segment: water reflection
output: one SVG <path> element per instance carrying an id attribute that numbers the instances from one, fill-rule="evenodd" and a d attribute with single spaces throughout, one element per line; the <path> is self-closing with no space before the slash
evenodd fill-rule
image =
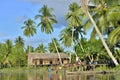
<path id="1" fill-rule="evenodd" d="M 14 72 L 6 73 L 0 73 L 0 80 L 120 80 L 120 78 L 119 74 L 106 74 L 104 75 L 100 74 L 102 75 L 98 74 L 88 75 L 83 74 L 73 75 L 69 75 L 54 73 L 48 72 L 42 73 L 44 72 L 38 72 L 32 71 L 34 72 L 16 72 L 12 73 Z"/>

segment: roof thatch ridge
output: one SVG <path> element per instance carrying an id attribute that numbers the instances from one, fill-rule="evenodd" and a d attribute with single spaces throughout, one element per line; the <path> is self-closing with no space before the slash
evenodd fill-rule
<path id="1" fill-rule="evenodd" d="M 58 58 L 58 54 L 56 53 L 29 53 L 29 55 L 28 53 L 29 57 L 38 58 Z M 63 58 L 68 58 L 68 55 L 64 53 L 60 53 L 60 57 Z"/>

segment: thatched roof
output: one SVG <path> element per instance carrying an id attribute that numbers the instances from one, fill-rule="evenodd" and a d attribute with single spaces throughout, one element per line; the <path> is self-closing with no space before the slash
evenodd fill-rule
<path id="1" fill-rule="evenodd" d="M 56 53 L 29 53 L 28 56 L 28 58 L 39 59 L 54 59 L 52 58 L 56 59 L 54 58 L 59 58 L 58 54 Z M 69 58 L 69 56 L 68 55 L 64 53 L 60 53 L 60 57 L 63 58 Z"/>

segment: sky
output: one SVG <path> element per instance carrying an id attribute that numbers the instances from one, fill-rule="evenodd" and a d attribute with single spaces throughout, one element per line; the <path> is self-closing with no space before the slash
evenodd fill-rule
<path id="1" fill-rule="evenodd" d="M 60 32 L 67 24 L 65 21 L 64 17 L 68 10 L 68 5 L 73 2 L 77 2 L 79 5 L 80 1 L 81 0 L 0 0 L 0 42 L 4 43 L 7 39 L 9 39 L 13 41 L 14 42 L 17 37 L 20 36 L 24 39 L 26 45 L 28 45 L 28 38 L 23 35 L 23 30 L 21 28 L 23 25 L 25 20 L 29 19 L 30 18 L 34 20 L 34 16 L 38 14 L 38 10 L 45 4 L 47 4 L 49 8 L 50 7 L 55 9 L 54 10 L 53 15 L 54 13 L 58 22 L 55 26 L 54 24 L 54 29 L 53 36 L 58 39 Z M 30 39 L 30 45 L 32 45 L 34 47 L 38 46 L 39 43 L 42 43 L 47 45 L 51 40 L 50 36 L 46 35 L 45 33 L 41 33 L 40 28 L 37 28 L 37 34 L 35 34 L 33 38 L 32 36 Z"/>

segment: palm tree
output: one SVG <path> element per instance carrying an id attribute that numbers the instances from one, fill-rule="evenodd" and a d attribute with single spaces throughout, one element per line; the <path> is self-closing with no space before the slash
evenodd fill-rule
<path id="1" fill-rule="evenodd" d="M 118 62 L 117 61 L 111 52 L 109 48 L 103 38 L 102 35 L 99 30 L 96 24 L 88 10 L 88 1 L 86 0 L 81 0 L 82 8 L 85 13 L 90 19 L 92 23 L 93 24 L 96 31 L 103 44 L 109 55 L 115 64 L 116 65 L 118 65 Z"/>
<path id="2" fill-rule="evenodd" d="M 115 25 L 111 24 L 114 22 L 115 24 L 117 21 L 116 20 L 120 19 L 119 15 L 120 11 L 119 13 L 120 9 L 119 6 L 109 6 L 107 5 L 105 0 L 103 1 L 101 0 L 99 3 L 98 0 L 97 0 L 92 4 L 97 3 L 94 5 L 97 5 L 93 7 L 95 8 L 90 8 L 90 13 L 91 11 L 92 16 L 94 19 L 96 23 L 97 24 L 100 31 L 102 35 L 108 35 L 108 33 L 107 32 L 110 27 L 113 27 L 117 25 L 113 24 Z M 97 33 L 96 32 L 95 27 L 92 32 L 91 36 L 90 40 L 91 38 L 91 41 L 95 39 Z M 85 26 L 84 27 L 90 28 L 88 27 L 93 27 L 89 19 L 87 20 L 86 21 Z M 90 0 L 93 1 L 95 0 Z M 87 15 L 86 17 L 88 18 Z M 112 18 L 112 23 L 111 21 Z"/>
<path id="3" fill-rule="evenodd" d="M 43 44 L 39 44 L 39 45 L 36 49 L 35 51 L 39 53 L 43 53 L 47 52 L 46 47 L 45 48 Z"/>
<path id="4" fill-rule="evenodd" d="M 20 36 L 18 36 L 15 41 L 15 48 L 14 46 L 13 53 L 11 55 L 12 58 L 14 58 L 11 62 L 15 61 L 13 62 L 17 61 L 16 62 L 17 65 L 18 63 L 20 68 L 21 64 L 23 64 L 24 60 L 25 60 L 27 55 L 25 54 L 24 49 L 24 41 L 22 37 Z"/>
<path id="5" fill-rule="evenodd" d="M 54 46 L 54 40 L 55 42 L 59 52 L 64 52 L 63 48 L 61 47 L 57 39 L 55 37 L 53 41 L 52 39 L 52 42 L 48 44 L 48 48 L 50 52 L 55 53 L 57 52 L 55 47 Z"/>
<path id="6" fill-rule="evenodd" d="M 51 37 L 53 41 L 54 43 L 54 45 L 57 51 L 59 57 L 60 63 L 61 65 L 62 63 L 58 49 L 56 44 L 53 38 L 52 38 L 53 26 L 54 23 L 58 23 L 57 22 L 54 15 L 52 13 L 51 15 L 51 10 L 52 12 L 53 8 L 48 8 L 47 5 L 45 5 L 40 9 L 39 13 L 41 14 L 36 15 L 35 18 L 36 19 L 40 18 L 40 24 L 39 22 L 38 26 L 41 26 L 41 31 L 46 33 L 47 34 L 51 34 Z"/>
<path id="7" fill-rule="evenodd" d="M 34 47 L 28 45 L 26 49 L 25 50 L 26 53 L 33 52 L 35 52 Z"/>
<path id="8" fill-rule="evenodd" d="M 13 44 L 12 46 L 12 41 L 8 39 L 8 41 L 7 39 L 4 46 L 5 48 L 5 54 L 3 58 L 3 61 L 2 62 L 6 64 L 6 63 L 9 64 L 10 64 L 9 59 L 9 56 L 12 52 Z M 10 66 L 11 66 L 12 65 L 10 65 Z"/>
<path id="9" fill-rule="evenodd" d="M 3 66 L 4 58 L 6 54 L 5 44 L 4 43 L 0 43 L 0 65 L 1 63 L 0 68 L 4 67 Z"/>
<path id="10" fill-rule="evenodd" d="M 74 47 L 73 49 L 74 45 L 74 41 L 73 43 L 74 37 L 74 32 L 76 27 L 80 27 L 82 24 L 82 20 L 80 18 L 81 13 L 80 12 L 80 5 L 79 7 L 77 3 L 73 3 L 69 5 L 69 11 L 66 16 L 66 19 L 68 23 L 68 27 L 69 27 L 73 28 L 71 29 L 72 31 L 72 35 L 71 38 L 72 36 L 71 41 L 72 46 L 71 44 L 71 50 L 75 51 L 74 50 Z M 77 53 L 76 56 L 77 58 Z M 70 60 L 70 62 L 71 62 L 71 61 Z"/>
<path id="11" fill-rule="evenodd" d="M 24 26 L 22 27 L 21 28 L 25 31 L 23 32 L 25 36 L 30 38 L 31 36 L 34 36 L 35 33 L 36 33 L 36 27 L 35 27 L 35 22 L 33 20 L 29 19 L 24 22 Z M 30 43 L 29 43 L 29 46 L 30 46 Z M 30 53 L 30 50 L 29 50 L 29 53 Z M 29 49 L 31 49 L 29 48 Z"/>
<path id="12" fill-rule="evenodd" d="M 60 36 L 61 39 L 60 40 L 62 41 L 62 45 L 63 43 L 65 47 L 70 47 L 72 44 L 72 38 L 71 40 L 72 34 L 72 29 L 71 28 L 73 27 L 67 27 L 61 31 Z M 84 34 L 85 34 L 84 30 L 83 30 L 82 26 L 78 27 L 75 27 L 75 30 L 73 34 L 74 34 L 73 37 L 73 41 L 77 43 L 75 44 L 79 44 L 82 50 L 84 53 L 84 50 L 81 44 L 82 43 L 79 43 L 80 37 L 82 39 Z"/>
<path id="13" fill-rule="evenodd" d="M 17 47 L 17 45 L 20 47 L 24 47 L 24 41 L 22 37 L 20 36 L 19 35 L 18 38 L 16 38 L 15 42 Z"/>
<path id="14" fill-rule="evenodd" d="M 60 37 L 61 39 L 60 40 L 62 41 L 62 45 L 63 43 L 65 47 L 70 47 L 72 44 L 71 36 L 72 38 L 71 32 L 71 28 L 67 27 L 61 31 L 60 33 Z"/>

